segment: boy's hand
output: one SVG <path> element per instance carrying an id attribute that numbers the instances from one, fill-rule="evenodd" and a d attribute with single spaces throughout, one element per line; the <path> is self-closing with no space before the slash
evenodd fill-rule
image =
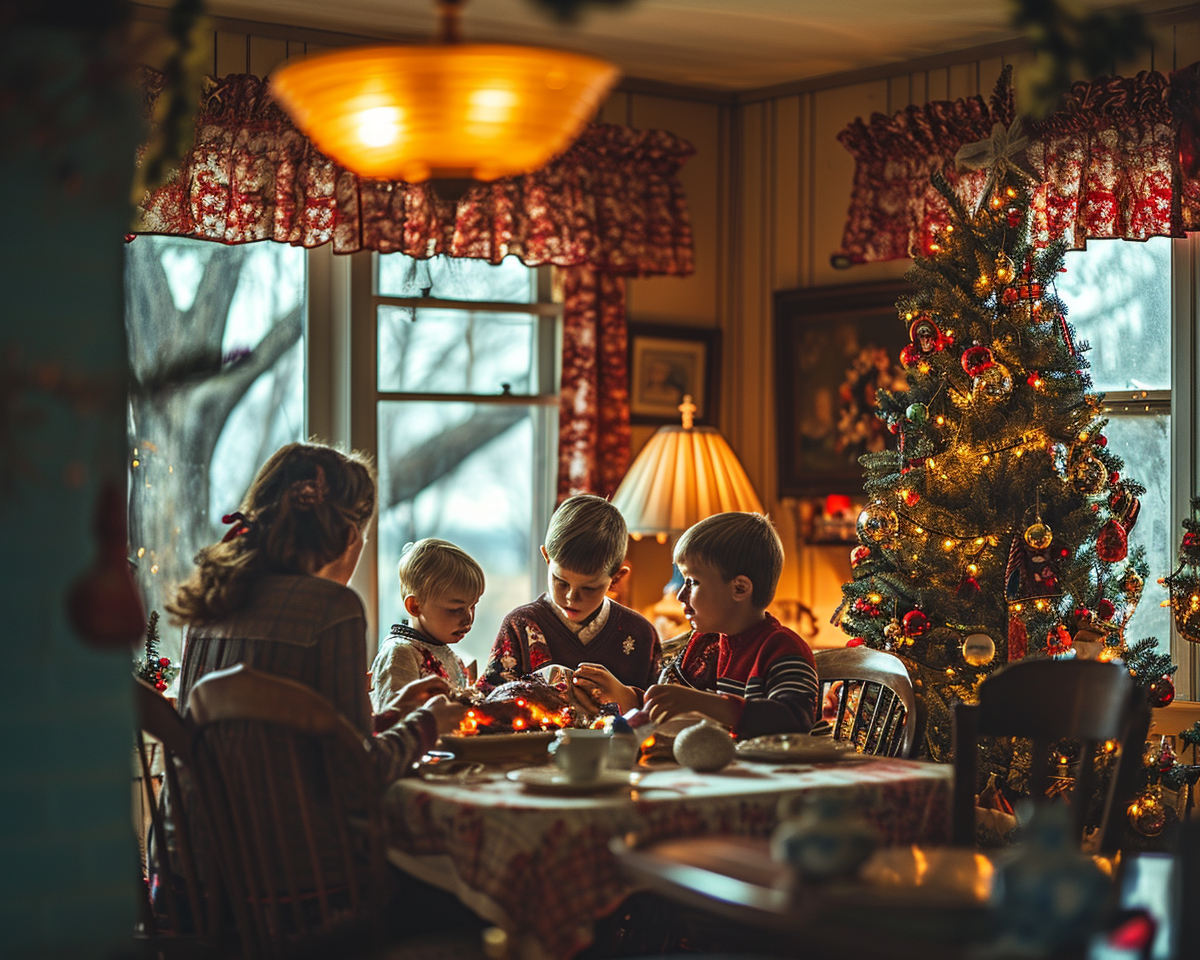
<path id="1" fill-rule="evenodd" d="M 434 715 L 439 734 L 445 734 L 455 732 L 468 709 L 466 705 L 454 703 L 447 700 L 444 696 L 438 695 L 429 699 L 422 705 Z"/>
<path id="2" fill-rule="evenodd" d="M 450 690 L 449 686 L 444 679 L 436 676 L 429 676 L 411 682 L 405 685 L 399 692 L 386 706 L 386 711 L 396 711 L 402 717 L 423 705 L 434 696 L 449 694 Z"/>
<path id="3" fill-rule="evenodd" d="M 676 684 L 655 684 L 648 689 L 645 696 L 643 709 L 654 723 L 661 723 L 676 715 L 692 711 L 701 713 L 732 728 L 739 718 L 736 706 L 728 699 L 717 694 L 696 690 Z"/>
<path id="4" fill-rule="evenodd" d="M 573 676 L 574 690 L 596 704 L 595 708 L 597 712 L 603 703 L 616 702 L 622 714 L 638 706 L 638 698 L 636 692 L 631 688 L 622 684 L 608 669 L 599 664 L 585 662 L 578 665 Z"/>

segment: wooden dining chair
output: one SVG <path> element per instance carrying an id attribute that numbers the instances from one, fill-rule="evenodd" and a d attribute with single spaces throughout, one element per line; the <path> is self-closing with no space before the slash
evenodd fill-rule
<path id="1" fill-rule="evenodd" d="M 217 902 L 220 886 L 215 866 L 206 861 L 202 872 L 196 856 L 195 827 L 207 817 L 201 800 L 184 788 L 183 777 L 194 779 L 196 766 L 193 751 L 193 732 L 166 698 L 145 681 L 134 679 L 135 710 L 138 722 L 136 739 L 143 807 L 150 815 L 147 867 L 147 877 L 159 887 L 153 908 L 148 895 L 142 900 L 137 940 L 148 942 L 154 955 L 185 955 L 202 952 L 205 946 L 215 946 L 219 938 Z M 162 803 L 164 785 L 170 803 Z M 175 858 L 167 852 L 173 847 Z"/>
<path id="2" fill-rule="evenodd" d="M 188 711 L 197 731 L 197 759 L 214 820 L 214 831 L 227 876 L 231 904 L 247 960 L 258 960 L 360 946 L 365 949 L 380 939 L 389 882 L 384 858 L 385 844 L 378 785 L 369 759 L 369 744 L 325 698 L 303 685 L 240 665 L 205 676 L 191 691 Z"/>
<path id="3" fill-rule="evenodd" d="M 977 705 L 956 704 L 953 715 L 953 743 L 955 778 L 952 817 L 952 842 L 956 845 L 974 845 L 978 740 L 980 736 L 1021 738 L 1032 742 L 1028 792 L 1034 803 L 1045 803 L 1053 767 L 1060 765 L 1050 749 L 1058 740 L 1078 741 L 1080 750 L 1069 802 L 1073 808 L 1074 840 L 1081 843 L 1091 801 L 1098 786 L 1095 770 L 1096 755 L 1106 742 L 1121 745 L 1108 781 L 1100 818 L 1101 852 L 1111 852 L 1119 846 L 1121 816 L 1110 816 L 1116 806 L 1132 797 L 1151 716 L 1144 693 L 1137 688 L 1127 669 L 1121 665 L 1089 660 L 1056 660 L 1041 658 L 1014 662 L 996 671 L 980 684 Z"/>
<path id="4" fill-rule="evenodd" d="M 920 745 L 920 723 L 917 702 L 911 680 L 902 661 L 892 654 L 862 646 L 816 650 L 814 655 L 823 701 L 830 688 L 838 682 L 836 714 L 832 722 L 834 740 L 851 741 L 859 753 L 910 758 Z"/>

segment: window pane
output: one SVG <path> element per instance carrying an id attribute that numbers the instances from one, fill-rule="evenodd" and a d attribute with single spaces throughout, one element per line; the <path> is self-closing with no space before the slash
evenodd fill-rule
<path id="1" fill-rule="evenodd" d="M 1125 632 L 1127 643 L 1150 636 L 1158 637 L 1161 652 L 1169 652 L 1171 622 L 1170 609 L 1159 606 L 1161 601 L 1167 599 L 1167 591 L 1156 582 L 1159 575 L 1174 568 L 1173 546 L 1175 539 L 1170 528 L 1170 415 L 1112 416 L 1110 420 L 1105 432 L 1109 440 L 1109 448 L 1125 461 L 1128 476 L 1141 482 L 1148 489 L 1141 499 L 1140 513 L 1129 538 L 1130 551 L 1137 545 L 1144 545 L 1151 574 L 1146 579 L 1141 600 Z M 1110 598 L 1117 599 L 1111 593 L 1118 588 L 1109 586 Z"/>
<path id="2" fill-rule="evenodd" d="M 130 539 L 147 608 L 162 611 L 176 584 L 190 574 L 195 551 L 224 535 L 221 516 L 236 509 L 256 470 L 278 446 L 304 436 L 304 318 L 306 298 L 305 251 L 271 242 L 231 246 L 172 237 L 140 236 L 126 247 L 126 322 L 134 384 L 129 400 L 130 482 Z M 181 635 L 162 620 L 163 654 L 177 659 Z"/>
<path id="3" fill-rule="evenodd" d="M 411 297 L 428 297 L 449 300 L 531 303 L 537 300 L 535 272 L 513 256 L 506 257 L 497 265 L 484 260 L 454 258 L 441 255 L 425 260 L 418 260 L 403 254 L 395 253 L 378 256 L 378 294 L 382 296 Z"/>
<path id="4" fill-rule="evenodd" d="M 483 567 L 487 582 L 472 631 L 455 649 L 465 662 L 477 658 L 481 668 L 505 614 L 532 599 L 534 499 L 540 486 L 537 481 L 546 470 L 536 438 L 553 430 L 554 408 L 488 404 L 383 401 L 379 405 L 380 514 L 378 539 L 380 628 L 383 635 L 404 616 L 395 570 L 404 544 L 426 537 L 438 537 L 457 543 Z"/>
<path id="5" fill-rule="evenodd" d="M 1068 307 L 1068 316 L 1082 340 L 1088 341 L 1092 348 L 1087 354 L 1096 391 L 1161 390 L 1171 388 L 1171 328 L 1170 239 L 1156 238 L 1143 242 L 1112 240 L 1090 241 L 1086 250 L 1068 252 L 1065 263 L 1067 271 L 1056 280 L 1058 292 Z"/>
<path id="6" fill-rule="evenodd" d="M 526 395 L 537 392 L 534 373 L 536 316 L 520 313 L 493 313 L 426 308 L 378 307 L 379 390 L 427 393 L 460 393 L 501 394 L 506 382 L 513 394 Z"/>

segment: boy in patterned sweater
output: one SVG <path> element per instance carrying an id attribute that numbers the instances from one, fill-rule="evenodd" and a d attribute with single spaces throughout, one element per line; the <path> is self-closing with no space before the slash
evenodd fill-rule
<path id="1" fill-rule="evenodd" d="M 812 652 L 804 641 L 765 610 L 772 599 L 782 569 L 783 549 L 779 536 L 766 516 L 750 513 L 724 513 L 707 518 L 687 530 L 675 546 L 674 560 L 685 579 L 678 596 L 695 631 L 678 658 L 665 669 L 659 683 L 645 691 L 643 707 L 655 723 L 679 714 L 694 710 L 726 724 L 741 739 L 772 733 L 809 731 L 818 719 L 818 681 Z M 599 671 L 582 671 L 576 682 L 595 684 L 595 698 L 615 701 L 626 709 L 637 705 L 636 691 L 622 690 Z"/>
<path id="2" fill-rule="evenodd" d="M 477 603 L 485 588 L 484 574 L 478 563 L 459 547 L 445 540 L 429 538 L 407 545 L 399 562 L 398 575 L 404 607 L 411 620 L 392 626 L 390 636 L 383 642 L 372 666 L 373 685 L 371 696 L 375 714 L 383 714 L 407 683 L 423 677 L 436 676 L 443 678 L 453 690 L 467 687 L 470 682 L 466 668 L 451 646 L 464 638 L 472 626 Z"/>
<path id="3" fill-rule="evenodd" d="M 526 675 L 549 663 L 574 668 L 591 663 L 618 679 L 621 684 L 639 690 L 649 685 L 660 671 L 660 642 L 652 625 L 638 613 L 607 597 L 607 591 L 630 571 L 624 563 L 628 535 L 623 517 L 611 503 L 597 496 L 581 495 L 566 499 L 553 514 L 541 552 L 548 569 L 548 591 L 536 600 L 513 610 L 504 619 L 480 684 L 494 686 Z"/>

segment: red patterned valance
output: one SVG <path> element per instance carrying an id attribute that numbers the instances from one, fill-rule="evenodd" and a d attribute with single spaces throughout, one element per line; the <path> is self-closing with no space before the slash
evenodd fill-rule
<path id="1" fill-rule="evenodd" d="M 691 229 L 677 172 L 695 148 L 667 132 L 593 123 L 567 151 L 537 172 L 474 187 L 458 202 L 439 200 L 427 185 L 359 178 L 317 151 L 270 96 L 265 81 L 252 75 L 232 75 L 208 80 L 195 122 L 195 143 L 170 181 L 144 198 L 135 232 L 171 234 L 235 244 L 267 239 L 311 248 L 332 242 L 335 252 L 402 252 L 422 258 L 440 254 L 498 262 L 511 253 L 528 264 L 587 265 L 611 276 L 687 275 L 693 271 Z"/>
<path id="2" fill-rule="evenodd" d="M 1152 236 L 1179 236 L 1200 226 L 1200 63 L 1166 76 L 1155 72 L 1076 83 L 1053 116 L 1026 127 L 1031 141 L 1027 159 L 1043 181 L 1033 197 L 1034 238 L 1041 244 L 1060 237 L 1076 248 L 1095 238 L 1147 239 Z M 960 173 L 954 169 L 954 156 L 963 145 L 989 137 L 995 123 L 1010 125 L 1016 113 L 1007 69 L 989 103 L 978 96 L 911 107 L 890 117 L 875 114 L 867 124 L 859 118 L 842 131 L 838 138 L 856 159 L 854 184 L 842 248 L 834 257 L 835 264 L 845 265 L 901 258 L 928 250 L 928 243 L 946 220 L 945 202 L 930 184 L 930 174 L 939 170 L 969 198 L 975 199 L 985 180 L 984 172 Z"/>

